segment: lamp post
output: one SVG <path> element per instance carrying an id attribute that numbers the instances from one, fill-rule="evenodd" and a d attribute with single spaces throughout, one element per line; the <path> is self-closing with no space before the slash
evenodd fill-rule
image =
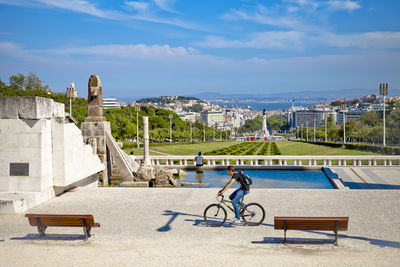
<path id="1" fill-rule="evenodd" d="M 383 103 L 383 146 L 386 146 L 386 139 L 385 122 L 385 99 L 388 94 L 388 83 L 381 83 L 380 86 L 380 95 L 382 95 L 384 100 Z"/>
<path id="2" fill-rule="evenodd" d="M 325 142 L 327 142 L 327 119 L 325 116 L 324 120 L 325 126 Z"/>
<path id="3" fill-rule="evenodd" d="M 137 105 L 135 106 L 135 110 L 137 114 L 137 138 L 136 137 L 137 148 L 139 148 L 139 124 L 138 115 L 140 111 L 140 107 L 141 106 Z"/>
<path id="4" fill-rule="evenodd" d="M 343 115 L 343 144 L 346 144 L 346 134 L 345 130 L 346 120 L 345 112 L 347 107 L 346 104 L 341 104 L 341 108 Z"/>
<path id="5" fill-rule="evenodd" d="M 192 133 L 192 122 L 190 122 L 190 142 L 193 142 Z"/>
<path id="6" fill-rule="evenodd" d="M 212 141 L 215 141 L 215 128 L 213 125 L 212 130 L 213 128 L 213 134 Z"/>
<path id="7" fill-rule="evenodd" d="M 316 139 L 316 119 L 314 116 L 313 121 L 313 129 L 314 127 L 313 132 L 313 138 L 315 143 Z"/>
<path id="8" fill-rule="evenodd" d="M 170 142 L 172 142 L 172 121 L 173 115 L 172 114 L 168 114 L 170 115 L 168 116 L 170 121 Z"/>
<path id="9" fill-rule="evenodd" d="M 304 128 L 304 124 L 301 124 L 301 140 L 305 140 L 303 138 L 304 133 L 303 135 Z"/>
<path id="10" fill-rule="evenodd" d="M 72 98 L 76 97 L 74 96 L 75 86 L 74 82 L 72 82 L 70 88 L 67 88 L 67 97 L 69 100 L 69 112 L 72 118 Z"/>
<path id="11" fill-rule="evenodd" d="M 308 143 L 308 127 L 309 123 L 310 122 L 306 121 L 306 140 Z"/>
<path id="12" fill-rule="evenodd" d="M 206 141 L 205 134 L 205 124 L 203 124 L 203 141 L 205 142 Z"/>

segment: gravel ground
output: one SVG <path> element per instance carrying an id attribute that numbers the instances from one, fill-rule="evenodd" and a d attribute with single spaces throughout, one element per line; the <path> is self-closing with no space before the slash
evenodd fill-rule
<path id="1" fill-rule="evenodd" d="M 101 227 L 92 229 L 92 237 L 87 241 L 83 241 L 82 228 L 48 228 L 45 240 L 39 240 L 36 228 L 30 226 L 24 215 L 0 215 L 0 266 L 183 266 L 327 266 L 338 265 L 343 266 L 400 266 L 400 190 L 320 190 L 254 189 L 246 198 L 246 202 L 258 202 L 266 209 L 266 218 L 263 225 L 255 227 L 232 225 L 229 220 L 222 228 L 212 228 L 205 225 L 202 215 L 206 206 L 214 202 L 217 189 L 161 188 L 109 188 L 87 189 L 82 188 L 65 194 L 32 209 L 27 213 L 44 213 L 93 214 L 96 222 L 100 223 Z M 273 216 L 349 216 L 349 230 L 339 234 L 339 246 L 334 246 L 331 241 L 334 237 L 332 232 L 310 231 L 288 231 L 288 244 L 282 244 L 283 231 L 273 230 Z M 230 213 L 228 218 L 232 218 L 234 213 Z"/>

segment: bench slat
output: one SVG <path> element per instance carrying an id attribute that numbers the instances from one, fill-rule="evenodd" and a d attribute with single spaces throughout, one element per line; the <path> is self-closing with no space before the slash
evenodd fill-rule
<path id="1" fill-rule="evenodd" d="M 36 218 L 39 218 L 42 226 L 66 227 L 82 227 L 83 225 L 81 218 L 85 220 L 86 226 L 91 227 L 100 227 L 100 223 L 95 223 L 92 215 L 71 215 L 51 214 L 26 214 L 26 218 L 27 216 L 31 226 L 37 226 Z"/>
<path id="2" fill-rule="evenodd" d="M 348 228 L 348 217 L 284 217 L 276 216 L 274 219 L 274 228 L 277 230 L 285 230 L 285 221 L 286 223 L 286 230 L 325 230 L 327 231 L 336 229 L 336 222 L 338 222 L 338 231 L 346 231 Z"/>

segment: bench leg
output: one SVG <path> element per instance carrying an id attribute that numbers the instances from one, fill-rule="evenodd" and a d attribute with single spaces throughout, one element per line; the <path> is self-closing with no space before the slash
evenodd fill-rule
<path id="1" fill-rule="evenodd" d="M 284 221 L 284 241 L 283 241 L 285 245 L 287 241 L 286 236 L 287 228 L 286 221 Z"/>
<path id="2" fill-rule="evenodd" d="M 40 221 L 40 218 L 36 218 L 36 220 L 38 231 L 40 235 L 40 239 L 42 239 L 45 235 L 45 231 L 47 227 L 42 225 Z"/>
<path id="3" fill-rule="evenodd" d="M 85 219 L 81 219 L 83 225 L 83 229 L 85 237 L 84 241 L 85 239 L 85 241 L 91 236 L 90 231 L 91 231 L 91 227 L 88 227 L 86 224 L 86 223 Z"/>
<path id="4" fill-rule="evenodd" d="M 337 247 L 338 243 L 337 241 L 338 239 L 338 221 L 336 221 L 335 226 L 335 231 L 334 229 L 335 236 L 334 245 L 336 245 Z"/>

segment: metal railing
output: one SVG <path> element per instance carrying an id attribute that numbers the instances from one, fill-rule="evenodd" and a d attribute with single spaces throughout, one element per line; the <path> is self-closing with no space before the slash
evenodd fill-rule
<path id="1" fill-rule="evenodd" d="M 216 156 L 204 156 L 204 166 L 225 166 L 229 165 L 244 166 L 322 166 L 320 167 L 329 166 L 400 166 L 400 156 L 320 156 L 240 156 L 229 156 L 220 155 Z M 173 166 L 191 166 L 195 165 L 194 157 L 192 156 L 168 155 L 170 156 L 150 156 L 152 165 Z M 138 156 L 137 159 L 140 164 L 143 159 L 143 156 Z"/>

